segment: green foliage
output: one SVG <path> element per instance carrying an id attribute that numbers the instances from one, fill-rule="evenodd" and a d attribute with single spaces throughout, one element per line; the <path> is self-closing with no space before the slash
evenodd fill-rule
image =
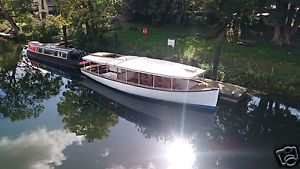
<path id="1" fill-rule="evenodd" d="M 85 42 L 93 41 L 99 37 L 103 31 L 107 30 L 108 24 L 110 20 L 121 12 L 123 2 L 120 0 L 90 0 L 86 1 L 74 0 L 55 0 L 56 6 L 56 10 L 57 8 L 59 14 L 63 17 L 67 24 L 68 28 L 71 33 L 75 38 L 79 37 L 83 38 L 86 37 L 87 39 Z M 85 34 L 85 36 L 81 35 Z"/>
<path id="2" fill-rule="evenodd" d="M 9 33 L 11 30 L 10 26 L 9 28 L 9 23 L 6 21 L 0 19 L 0 32 Z"/>
<path id="3" fill-rule="evenodd" d="M 224 81 L 254 89 L 286 96 L 291 96 L 295 98 L 300 98 L 299 78 L 300 74 L 300 64 L 299 59 L 300 53 L 296 46 L 292 46 L 287 48 L 278 48 L 267 42 L 263 43 L 259 43 L 254 47 L 245 47 L 229 43 L 223 43 L 222 46 L 218 76 L 218 80 Z M 213 51 L 214 42 L 209 40 L 195 40 L 193 32 L 208 32 L 205 28 L 195 30 L 191 29 L 174 28 L 175 26 L 152 27 L 148 25 L 149 33 L 146 41 L 140 31 L 142 26 L 138 25 L 130 25 L 128 29 L 126 28 L 114 32 L 118 34 L 119 43 L 118 48 L 115 48 L 111 40 L 113 36 L 112 32 L 104 34 L 105 42 L 99 50 L 110 51 L 125 54 L 151 57 L 164 59 L 198 66 L 207 70 L 206 76 L 210 78 L 211 72 L 211 58 Z M 167 39 L 171 37 L 177 40 L 175 48 L 167 47 Z M 212 31 L 214 29 L 208 29 Z"/>
<path id="4" fill-rule="evenodd" d="M 32 40 L 37 40 L 43 42 L 50 42 L 52 41 L 52 37 L 57 35 L 61 32 L 61 28 L 64 21 L 61 21 L 59 16 L 57 17 L 51 16 L 47 16 L 46 18 L 41 21 L 33 21 L 32 25 L 29 26 L 29 32 L 32 34 L 30 35 Z"/>
<path id="5" fill-rule="evenodd" d="M 10 15 L 15 16 L 16 16 L 17 21 L 17 23 L 19 19 L 22 19 L 22 17 L 26 17 L 26 15 L 31 14 L 29 13 L 33 12 L 32 4 L 32 0 L 2 0 L 0 1 L 4 6 L 6 11 L 8 11 Z"/>
<path id="6" fill-rule="evenodd" d="M 130 0 L 125 3 L 127 13 L 126 14 L 130 16 L 135 20 L 142 21 L 150 21 L 154 25 L 161 25 L 167 23 L 175 23 L 180 24 L 188 22 L 188 20 L 193 20 L 200 15 L 201 15 L 201 11 L 202 1 L 192 0 L 151 0 Z"/>

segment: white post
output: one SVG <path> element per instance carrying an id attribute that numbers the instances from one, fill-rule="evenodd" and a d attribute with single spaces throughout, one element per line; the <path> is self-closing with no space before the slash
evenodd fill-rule
<path id="1" fill-rule="evenodd" d="M 190 80 L 188 79 L 187 85 L 187 89 L 186 89 L 188 92 L 189 88 L 189 84 Z"/>
<path id="2" fill-rule="evenodd" d="M 99 76 L 100 72 L 99 69 L 100 65 L 97 65 L 97 70 Z"/>
<path id="3" fill-rule="evenodd" d="M 127 83 L 127 70 L 125 70 L 125 80 Z"/>
<path id="4" fill-rule="evenodd" d="M 155 88 L 155 76 L 154 75 L 152 76 L 153 88 Z"/>
<path id="5" fill-rule="evenodd" d="M 171 78 L 171 90 L 173 90 L 173 78 Z"/>

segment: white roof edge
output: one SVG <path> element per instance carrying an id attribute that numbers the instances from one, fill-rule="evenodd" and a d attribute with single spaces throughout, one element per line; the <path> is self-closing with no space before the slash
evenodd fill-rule
<path id="1" fill-rule="evenodd" d="M 172 75 L 168 75 L 157 73 L 150 72 L 146 71 L 138 71 L 134 69 L 131 69 L 118 66 L 120 68 L 132 71 L 136 71 L 141 73 L 150 74 L 152 75 L 165 77 L 172 78 L 189 79 L 193 79 L 193 78 L 206 72 L 206 70 L 202 71 L 204 72 L 198 73 L 194 73 L 193 75 L 189 76 L 180 76 Z"/>

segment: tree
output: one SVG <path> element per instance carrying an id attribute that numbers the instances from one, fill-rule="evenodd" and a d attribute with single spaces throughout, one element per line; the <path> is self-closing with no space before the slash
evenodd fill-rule
<path id="1" fill-rule="evenodd" d="M 275 23 L 274 26 L 274 35 L 272 40 L 275 44 L 280 45 L 289 45 L 290 43 L 290 36 L 294 34 L 297 30 L 300 24 L 300 10 L 297 10 L 298 7 L 299 9 L 300 1 L 296 0 L 289 0 L 291 1 L 285 0 L 286 1 L 279 0 L 274 1 L 275 8 L 272 13 L 272 17 Z"/>
<path id="2" fill-rule="evenodd" d="M 13 28 L 13 32 L 14 34 L 18 34 L 20 30 L 20 29 L 16 22 L 16 18 L 14 20 L 13 16 L 16 17 L 20 17 L 21 16 L 29 13 L 32 11 L 32 7 L 31 4 L 32 4 L 31 0 L 0 0 L 0 17 L 8 21 L 12 28 Z"/>
<path id="3" fill-rule="evenodd" d="M 273 42 L 279 45 L 290 45 L 290 36 L 295 34 L 300 23 L 300 10 L 298 10 L 300 4 L 300 0 L 250 0 L 252 1 L 244 0 L 225 0 L 217 1 L 209 0 L 204 2 L 204 9 L 209 17 L 216 21 L 221 21 L 226 27 L 231 21 L 231 25 L 233 23 L 234 27 L 240 27 L 242 24 L 248 26 L 253 22 L 258 20 L 262 21 L 261 12 L 268 12 L 271 14 L 267 18 L 274 27 L 274 31 Z M 242 34 L 245 29 L 241 28 Z"/>
<path id="4" fill-rule="evenodd" d="M 132 19 L 142 21 L 149 21 L 154 25 L 160 25 L 165 23 L 172 22 L 176 23 L 178 25 L 182 24 L 183 21 L 187 21 L 187 19 L 193 17 L 199 13 L 202 3 L 202 1 L 192 0 L 151 0 L 153 1 L 145 0 L 126 0 L 125 2 L 127 9 L 127 15 L 130 15 Z"/>
<path id="5" fill-rule="evenodd" d="M 54 0 L 56 5 L 55 6 L 59 14 L 63 16 L 69 26 L 77 34 L 82 38 L 82 34 L 86 35 L 89 41 L 91 41 L 98 37 L 101 32 L 105 30 L 106 27 L 109 20 L 110 19 L 115 16 L 120 12 L 122 4 L 122 0 L 87 0 L 83 1 L 79 0 Z"/>

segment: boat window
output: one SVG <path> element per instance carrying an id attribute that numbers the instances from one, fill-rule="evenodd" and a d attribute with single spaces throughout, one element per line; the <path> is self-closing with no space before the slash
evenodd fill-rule
<path id="1" fill-rule="evenodd" d="M 140 84 L 146 86 L 153 86 L 153 76 L 148 74 L 140 73 Z"/>
<path id="2" fill-rule="evenodd" d="M 127 82 L 134 83 L 134 84 L 138 84 L 138 73 L 136 72 L 131 71 L 127 71 Z"/>
<path id="3" fill-rule="evenodd" d="M 108 67 L 109 66 L 103 65 L 99 65 L 99 64 L 92 62 L 88 62 L 90 63 L 86 64 L 84 68 L 85 68 L 85 70 L 89 71 L 96 74 L 102 74 L 107 73 Z"/>
<path id="4" fill-rule="evenodd" d="M 154 76 L 154 87 L 161 88 L 170 89 L 171 87 L 171 79 L 166 77 L 156 76 Z"/>
<path id="5" fill-rule="evenodd" d="M 66 59 L 67 58 L 67 54 L 66 53 L 62 53 L 62 58 Z"/>
<path id="6" fill-rule="evenodd" d="M 38 51 L 39 53 L 43 53 L 43 49 L 42 48 L 38 48 Z"/>
<path id="7" fill-rule="evenodd" d="M 174 78 L 173 81 L 172 89 L 177 90 L 186 90 L 187 89 L 188 81 L 189 80 L 183 79 L 178 79 Z"/>
<path id="8" fill-rule="evenodd" d="M 101 70 L 101 67 L 97 66 L 99 65 L 93 64 L 90 66 L 90 71 L 96 74 L 98 74 L 101 72 L 98 73 L 98 67 L 100 72 Z"/>
<path id="9" fill-rule="evenodd" d="M 126 81 L 126 71 L 124 69 L 120 69 L 118 70 L 117 79 L 122 81 Z"/>
<path id="10" fill-rule="evenodd" d="M 99 74 L 100 74 L 108 73 L 109 67 L 107 65 L 94 65 L 94 66 L 97 70 L 97 72 L 99 67 Z"/>
<path id="11" fill-rule="evenodd" d="M 44 49 L 44 53 L 49 55 L 50 53 L 51 55 L 51 51 L 48 49 Z"/>
<path id="12" fill-rule="evenodd" d="M 52 54 L 54 57 L 54 51 L 52 50 L 51 49 L 49 53 L 50 53 L 51 56 Z"/>

